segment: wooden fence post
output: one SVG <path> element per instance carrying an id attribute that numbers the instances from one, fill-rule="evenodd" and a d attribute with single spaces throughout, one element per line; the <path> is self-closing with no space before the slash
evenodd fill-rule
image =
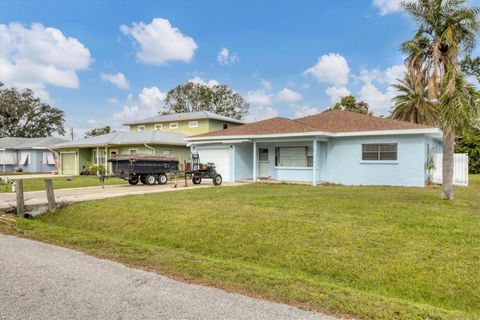
<path id="1" fill-rule="evenodd" d="M 25 211 L 24 195 L 23 190 L 23 180 L 21 179 L 17 179 L 19 180 L 15 180 L 16 201 L 16 212 L 17 216 L 22 217 L 24 217 Z"/>
<path id="2" fill-rule="evenodd" d="M 44 182 L 46 193 L 48 204 L 48 210 L 51 212 L 55 211 L 56 207 L 54 192 L 53 186 L 52 179 L 45 179 Z"/>

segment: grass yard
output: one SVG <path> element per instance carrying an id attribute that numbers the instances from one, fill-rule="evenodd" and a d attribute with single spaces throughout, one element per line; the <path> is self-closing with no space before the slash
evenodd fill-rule
<path id="1" fill-rule="evenodd" d="M 64 177 L 52 177 L 54 187 L 55 189 L 74 188 L 86 187 L 101 186 L 99 179 L 95 176 L 73 176 L 70 182 Z M 44 184 L 44 178 L 33 178 L 31 179 L 24 179 L 24 191 L 37 191 L 45 189 Z M 105 185 L 112 185 L 123 184 L 127 183 L 125 180 L 117 178 L 109 178 L 105 180 Z M 11 192 L 11 187 L 4 185 L 0 185 L 0 193 L 5 192 Z M 11 177 L 14 178 L 13 174 Z"/>
<path id="2" fill-rule="evenodd" d="M 422 188 L 319 186 L 260 184 L 202 189 L 127 197 L 74 204 L 34 220 L 19 219 L 16 229 L 0 222 L 0 230 L 78 249 L 88 253 L 189 281 L 206 284 L 303 307 L 335 314 L 345 314 L 360 318 L 391 319 L 480 319 L 480 176 L 471 176 L 470 187 L 456 189 L 456 200 L 452 202 L 439 200 L 439 187 Z"/>

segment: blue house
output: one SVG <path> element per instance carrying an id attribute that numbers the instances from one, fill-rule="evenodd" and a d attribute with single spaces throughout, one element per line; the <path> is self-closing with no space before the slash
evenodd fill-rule
<path id="1" fill-rule="evenodd" d="M 56 167 L 57 158 L 55 153 L 50 149 L 53 145 L 65 142 L 68 140 L 54 137 L 36 138 L 27 138 L 5 137 L 0 139 L 0 171 L 5 173 L 14 171 L 14 168 L 20 168 L 25 172 L 49 172 L 58 171 Z"/>
<path id="2" fill-rule="evenodd" d="M 225 181 L 255 180 L 259 179 L 300 182 L 309 182 L 314 185 L 324 182 L 348 185 L 370 185 L 425 186 L 428 175 L 426 164 L 430 154 L 441 152 L 442 131 L 436 128 L 406 122 L 343 111 L 330 111 L 297 119 L 273 118 L 219 131 L 211 132 L 186 138 L 192 150 L 200 155 L 201 162 L 214 162 Z"/>

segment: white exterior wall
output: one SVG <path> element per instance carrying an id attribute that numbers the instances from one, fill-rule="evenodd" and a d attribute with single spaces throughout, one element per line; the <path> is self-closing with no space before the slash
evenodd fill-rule
<path id="1" fill-rule="evenodd" d="M 425 169 L 426 153 L 425 146 L 426 144 L 424 135 L 398 135 L 396 136 L 357 137 L 332 138 L 328 143 L 327 178 L 327 182 L 349 185 L 382 185 L 405 186 L 414 186 L 421 187 L 425 186 Z M 397 143 L 397 161 L 362 161 L 362 143 Z"/>

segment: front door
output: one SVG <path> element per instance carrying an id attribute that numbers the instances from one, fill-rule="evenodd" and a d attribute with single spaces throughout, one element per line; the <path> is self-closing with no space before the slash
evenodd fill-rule
<path id="1" fill-rule="evenodd" d="M 270 176 L 270 169 L 269 152 L 268 148 L 259 148 L 259 177 L 262 178 L 266 178 Z"/>
<path id="2" fill-rule="evenodd" d="M 107 159 L 110 159 L 115 158 L 118 154 L 118 150 L 116 149 L 111 149 L 109 153 L 109 158 Z M 109 173 L 112 173 L 112 164 L 110 161 L 108 164 L 108 169 Z"/>

